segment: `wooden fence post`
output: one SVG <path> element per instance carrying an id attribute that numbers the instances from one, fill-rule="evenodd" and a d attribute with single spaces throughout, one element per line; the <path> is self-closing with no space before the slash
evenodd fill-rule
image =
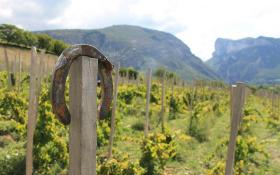
<path id="1" fill-rule="evenodd" d="M 96 147 L 97 141 L 96 129 L 97 109 L 96 102 L 97 98 L 96 95 L 97 77 L 98 63 L 97 59 L 82 56 L 82 58 L 75 59 L 70 69 L 70 111 L 71 115 L 70 132 L 69 149 L 70 147 L 70 166 L 69 175 L 96 175 Z"/>
<path id="2" fill-rule="evenodd" d="M 114 89 L 113 103 L 111 119 L 111 125 L 109 141 L 108 158 L 111 158 L 112 157 L 112 153 L 113 143 L 115 131 L 115 120 L 117 104 L 118 85 L 119 77 L 119 73 L 120 63 L 118 63 L 115 68 L 116 68 L 115 74 Z"/>
<path id="3" fill-rule="evenodd" d="M 232 175 L 232 174 L 234 167 L 234 160 L 235 152 L 236 140 L 240 123 L 241 123 L 241 118 L 243 114 L 243 107 L 245 99 L 245 85 L 242 83 L 237 83 L 237 85 L 233 85 L 231 89 L 231 127 L 230 138 L 228 147 L 227 158 L 226 162 L 225 175 Z"/>
<path id="4" fill-rule="evenodd" d="M 27 133 L 27 140 L 26 161 L 26 175 L 32 175 L 33 169 L 33 157 L 32 159 L 33 151 L 33 140 L 37 117 L 38 107 L 39 89 L 38 85 L 39 85 L 38 79 L 39 71 L 37 55 L 36 48 L 32 46 L 31 53 L 30 76 L 29 98 L 28 114 Z"/>
<path id="5" fill-rule="evenodd" d="M 18 55 L 19 68 L 18 73 L 19 71 L 18 75 L 19 73 L 18 78 L 18 90 L 22 89 L 21 88 L 21 78 L 22 74 L 21 76 L 22 72 L 22 67 L 21 56 L 20 51 Z"/>
<path id="6" fill-rule="evenodd" d="M 11 82 L 10 69 L 9 60 L 6 47 L 4 47 L 4 52 L 5 62 L 7 74 L 7 79 L 8 83 L 7 81 L 8 85 L 8 89 L 10 89 L 12 85 L 11 83 L 13 82 Z"/>
<path id="7" fill-rule="evenodd" d="M 45 50 L 41 50 L 40 57 L 40 67 L 39 65 L 41 72 L 40 70 L 40 74 L 41 76 L 39 77 L 43 78 L 45 75 L 45 70 L 46 72 L 45 67 L 46 69 L 45 64 L 46 66 L 45 57 Z"/>
<path id="8" fill-rule="evenodd" d="M 149 68 L 146 75 L 146 81 L 147 79 L 146 84 L 147 82 L 146 87 L 147 87 L 146 94 L 146 113 L 145 117 L 144 130 L 144 134 L 146 138 L 148 136 L 149 124 L 149 111 L 150 99 L 151 83 L 152 72 L 151 68 Z"/>

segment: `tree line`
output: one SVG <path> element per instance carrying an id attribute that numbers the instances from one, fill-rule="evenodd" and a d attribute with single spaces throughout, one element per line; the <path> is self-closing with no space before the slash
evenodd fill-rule
<path id="1" fill-rule="evenodd" d="M 17 26 L 9 24 L 1 24 L 0 27 L 0 43 L 2 43 L 13 44 L 22 46 L 27 47 L 35 46 L 40 49 L 44 49 L 48 52 L 51 52 L 57 55 L 61 54 L 61 53 L 67 46 L 67 44 L 60 40 L 53 39 L 53 38 L 46 34 L 39 34 L 33 33 L 17 27 Z"/>

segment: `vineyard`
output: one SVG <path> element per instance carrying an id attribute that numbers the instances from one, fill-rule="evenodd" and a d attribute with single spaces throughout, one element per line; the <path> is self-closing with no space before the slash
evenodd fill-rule
<path id="1" fill-rule="evenodd" d="M 217 175 L 224 174 L 226 165 L 227 153 L 231 128 L 231 86 L 217 81 L 200 81 L 186 82 L 177 77 L 174 73 L 161 69 L 153 71 L 151 81 L 147 133 L 145 137 L 145 128 L 147 81 L 146 72 L 138 72 L 131 68 L 121 68 L 119 72 L 120 77 L 119 81 L 115 121 L 115 135 L 111 158 L 107 157 L 109 143 L 111 122 L 109 117 L 104 120 L 97 120 L 97 160 L 96 170 L 99 175 L 153 175 L 164 174 L 168 175 L 201 174 Z M 280 110 L 279 101 L 280 89 L 276 86 L 248 86 L 245 91 L 245 101 L 242 119 L 238 132 L 236 141 L 234 165 L 234 174 L 240 175 L 257 174 L 279 174 L 280 170 Z M 30 67 L 30 50 L 24 52 L 19 49 L 7 48 L 11 63 L 7 63 L 12 69 L 6 70 L 4 49 L 0 48 L 0 55 L 1 70 L 0 75 L 0 175 L 16 175 L 25 174 L 27 130 L 30 89 L 32 78 L 29 71 Z M 54 65 L 55 56 L 42 53 L 37 53 L 36 58 L 44 59 L 45 64 L 40 76 L 40 90 L 38 94 L 38 104 L 36 126 L 34 133 L 33 154 L 33 174 L 39 175 L 68 174 L 69 166 L 69 126 L 62 125 L 52 112 L 52 108 L 50 100 L 51 89 L 51 71 Z M 66 101 L 69 105 L 69 79 L 67 79 L 66 88 Z M 97 87 L 97 103 L 101 97 L 100 87 Z M 10 74 L 12 74 L 14 83 L 10 84 Z M 114 69 L 113 80 L 117 73 Z M 22 63 L 18 61 L 20 54 Z"/>

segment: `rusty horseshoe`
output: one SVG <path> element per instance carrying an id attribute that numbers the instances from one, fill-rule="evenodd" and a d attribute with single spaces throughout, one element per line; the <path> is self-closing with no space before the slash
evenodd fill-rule
<path id="1" fill-rule="evenodd" d="M 104 119 L 108 114 L 110 110 L 110 107 L 112 100 L 113 85 L 112 80 L 112 72 L 113 66 L 103 54 L 99 50 L 94 47 L 90 45 L 86 45 L 74 45 L 64 50 L 60 56 L 55 66 L 52 79 L 51 101 L 52 105 L 53 112 L 59 120 L 61 122 L 66 125 L 71 122 L 71 115 L 65 102 L 65 84 L 68 73 L 71 65 L 73 61 L 77 58 L 81 56 L 86 56 L 98 59 L 98 70 L 102 92 L 101 101 L 98 108 L 99 114 L 99 119 Z"/>

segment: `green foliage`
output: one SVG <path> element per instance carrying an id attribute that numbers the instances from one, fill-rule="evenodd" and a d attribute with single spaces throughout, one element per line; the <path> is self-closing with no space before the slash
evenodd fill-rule
<path id="1" fill-rule="evenodd" d="M 4 120 L 6 121 L 0 121 L 0 136 L 10 134 L 15 132 L 18 124 L 16 121 L 12 120 L 6 120 L 8 121 Z"/>
<path id="2" fill-rule="evenodd" d="M 25 151 L 24 144 L 20 142 L 21 143 L 8 144 L 10 145 L 5 148 L 7 149 L 1 149 L 0 147 L 0 175 L 22 175 L 25 171 Z"/>
<path id="3" fill-rule="evenodd" d="M 127 77 L 127 75 L 129 79 L 137 79 L 137 78 L 139 74 L 139 72 L 132 67 L 126 67 L 128 68 L 123 67 L 121 69 L 120 67 L 119 73 L 121 77 Z"/>
<path id="4" fill-rule="evenodd" d="M 175 72 L 172 72 L 168 70 L 164 67 L 160 67 L 156 69 L 154 73 L 155 76 L 159 78 L 163 77 L 164 76 L 167 78 L 165 79 L 169 79 L 169 80 L 178 78 L 178 77 Z"/>
<path id="5" fill-rule="evenodd" d="M 169 119 L 174 119 L 176 118 L 176 114 L 179 112 L 179 103 L 177 99 L 173 97 L 171 97 L 169 103 L 170 112 L 169 113 Z"/>
<path id="6" fill-rule="evenodd" d="M 64 42 L 57 40 L 53 40 L 52 43 L 52 53 L 53 51 L 56 55 L 60 55 L 61 54 L 63 50 L 67 48 L 67 46 Z"/>
<path id="7" fill-rule="evenodd" d="M 143 131 L 144 129 L 144 125 L 143 121 L 136 121 L 136 122 L 132 124 L 131 128 L 138 131 Z"/>
<path id="8" fill-rule="evenodd" d="M 67 144 L 68 140 L 68 129 L 58 121 L 52 112 L 51 105 L 49 99 L 50 93 L 48 87 L 45 83 L 42 88 L 41 93 L 39 104 L 39 113 L 34 138 L 34 162 L 35 174 L 57 174 L 68 166 L 68 158 L 69 160 Z"/>
<path id="9" fill-rule="evenodd" d="M 6 89 L 0 89 L 0 117 L 1 115 L 0 121 L 2 123 L 0 131 L 3 135 L 8 133 L 12 134 L 14 138 L 18 140 L 18 139 L 23 137 L 25 134 L 26 115 L 27 105 L 27 101 L 25 97 L 21 94 L 17 94 L 17 92 L 13 91 L 9 91 Z"/>
<path id="10" fill-rule="evenodd" d="M 147 139 L 146 137 L 142 142 L 141 148 L 142 152 L 142 156 L 140 162 L 141 167 L 145 168 L 145 174 L 148 175 L 156 175 L 161 173 L 168 160 L 172 159 L 176 156 L 175 143 L 173 140 L 172 136 L 169 134 L 164 134 L 156 133 L 154 134 L 150 134 Z"/>
<path id="11" fill-rule="evenodd" d="M 5 89 L 1 89 L 2 92 L 0 92 L 0 114 L 7 119 L 12 119 L 22 124 L 26 123 L 25 122 L 26 117 L 27 101 L 24 97 L 17 94 L 17 92 L 13 91 L 8 91 Z"/>
<path id="12" fill-rule="evenodd" d="M 157 69 L 156 70 L 154 73 L 155 76 L 158 77 L 162 77 L 167 74 L 167 70 L 163 67 L 161 67 Z"/>
<path id="13" fill-rule="evenodd" d="M 23 31 L 23 39 L 22 44 L 28 46 L 36 46 L 37 42 L 38 42 L 38 38 L 33 33 L 25 31 Z"/>
<path id="14" fill-rule="evenodd" d="M 52 48 L 51 49 L 52 45 L 52 39 L 49 35 L 45 34 L 39 34 L 37 35 L 38 43 L 38 48 L 42 49 L 51 50 Z"/>
<path id="15" fill-rule="evenodd" d="M 128 154 L 117 152 L 115 150 L 114 155 L 115 155 L 114 158 L 109 159 L 100 157 L 99 155 L 99 159 L 97 161 L 97 174 L 104 175 L 139 175 L 143 174 L 144 170 L 140 167 L 138 162 L 134 162 L 130 161 Z"/>
<path id="16" fill-rule="evenodd" d="M 126 104 L 131 104 L 133 99 L 139 97 L 144 97 L 144 93 L 142 90 L 142 92 L 138 90 L 138 89 L 134 87 L 129 86 L 126 88 L 119 88 L 118 97 L 121 100 L 119 101 L 123 101 Z"/>
<path id="17" fill-rule="evenodd" d="M 99 121 L 97 124 L 97 146 L 100 147 L 108 144 L 109 137 L 110 135 L 110 131 L 109 122 L 104 120 L 105 121 Z"/>
<path id="18" fill-rule="evenodd" d="M 5 42 L 9 44 L 16 44 L 20 46 L 30 47 L 31 46 L 36 46 L 41 49 L 44 49 L 51 52 L 56 53 L 54 54 L 60 55 L 61 53 L 67 46 L 63 41 L 52 39 L 49 35 L 45 34 L 35 34 L 28 31 L 26 31 L 17 27 L 13 25 L 7 24 L 1 24 L 0 27 L 0 41 Z"/>
<path id="19" fill-rule="evenodd" d="M 170 130 L 164 134 L 150 134 L 148 138 L 143 140 L 143 125 L 145 113 L 145 98 L 146 90 L 145 85 L 124 84 L 119 86 L 118 106 L 116 116 L 116 130 L 113 151 L 113 158 L 108 160 L 104 157 L 107 153 L 110 130 L 110 120 L 97 121 L 97 170 L 99 175 L 110 174 L 124 175 L 141 174 L 172 174 L 176 175 L 183 174 L 224 174 L 229 132 L 229 93 L 224 89 L 200 86 L 208 82 L 198 82 L 197 87 L 183 87 L 175 86 L 173 99 L 170 86 L 166 88 L 166 111 L 171 115 L 174 109 L 176 114 L 173 120 L 167 120 L 165 124 Z M 261 97 L 250 95 L 246 100 L 243 121 L 238 133 L 235 158 L 235 170 L 236 174 L 277 174 L 279 170 L 277 162 L 278 161 L 279 133 L 275 127 L 279 119 L 272 110 L 271 103 Z M 28 90 L 29 76 L 25 73 L 20 92 L 15 89 L 6 90 L 7 80 L 6 73 L 0 72 L 0 174 L 23 174 L 25 166 L 26 128 L 28 100 Z M 67 174 L 69 158 L 68 153 L 68 127 L 63 126 L 52 113 L 51 106 L 49 99 L 50 95 L 50 77 L 42 82 L 42 91 L 40 95 L 37 123 L 34 138 L 34 174 Z M 149 125 L 150 133 L 157 133 L 161 128 L 156 126 L 161 106 L 161 98 L 160 83 L 154 80 L 151 91 L 150 118 Z M 66 102 L 69 103 L 69 93 L 66 89 Z M 172 138 L 170 134 L 172 130 Z"/>
<path id="20" fill-rule="evenodd" d="M 236 144 L 234 164 L 234 171 L 236 175 L 255 174 L 263 174 L 267 170 L 269 163 L 269 155 L 265 150 L 265 146 L 268 141 L 259 141 L 256 136 L 253 135 L 253 126 L 257 123 L 263 121 L 258 110 L 254 108 L 250 104 L 244 109 L 244 115 L 241 127 L 239 129 Z M 225 164 L 223 163 L 225 160 L 222 153 L 226 153 L 226 149 L 228 144 L 228 140 L 224 139 L 217 147 L 215 153 L 212 153 L 208 160 L 206 164 L 208 168 L 208 174 L 223 174 L 225 171 Z"/>
<path id="21" fill-rule="evenodd" d="M 214 112 L 212 104 L 214 103 L 210 101 L 206 101 L 200 103 L 195 106 L 192 113 L 190 118 L 190 122 L 188 132 L 188 134 L 195 138 L 200 142 L 202 142 L 208 140 L 210 132 L 209 134 L 209 132 L 211 127 L 213 123 Z"/>
<path id="22" fill-rule="evenodd" d="M 264 143 L 262 142 L 258 142 L 256 137 L 250 136 L 238 136 L 237 139 L 235 157 L 235 170 L 236 174 L 254 174 L 256 168 L 258 167 L 259 169 L 261 166 L 264 171 L 266 169 L 269 162 L 269 157 L 266 151 L 264 151 Z"/>
<path id="23" fill-rule="evenodd" d="M 12 42 L 14 43 L 18 43 L 22 44 L 23 39 L 22 30 L 13 25 L 7 24 L 4 24 L 0 25 L 0 34 L 1 40 L 2 40 L 8 43 Z"/>

